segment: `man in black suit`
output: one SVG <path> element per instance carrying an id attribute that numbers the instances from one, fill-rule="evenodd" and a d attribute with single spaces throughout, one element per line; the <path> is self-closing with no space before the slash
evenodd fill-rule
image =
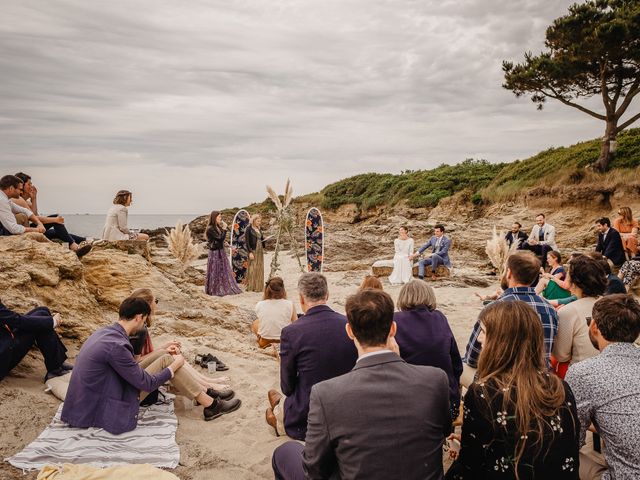
<path id="1" fill-rule="evenodd" d="M 284 327 L 281 333 L 280 356 L 280 386 L 286 398 L 273 389 L 268 392 L 269 407 L 266 412 L 266 421 L 280 435 L 286 435 L 297 440 L 305 440 L 309 407 L 309 399 L 312 387 L 317 383 L 349 372 L 353 367 L 357 358 L 356 348 L 346 334 L 345 327 L 347 320 L 345 316 L 332 310 L 326 303 L 329 296 L 326 278 L 320 273 L 305 273 L 300 278 L 298 283 L 299 301 L 304 314 L 294 322 Z"/>
<path id="2" fill-rule="evenodd" d="M 52 316 L 48 308 L 44 307 L 39 307 L 23 315 L 14 312 L 7 308 L 0 302 L 0 380 L 6 376 L 22 359 L 34 344 L 42 352 L 47 370 L 45 381 L 52 377 L 63 375 L 66 371 L 71 370 L 72 366 L 66 363 L 66 349 L 59 338 L 54 329 L 61 322 L 61 317 L 57 314 Z"/>
<path id="3" fill-rule="evenodd" d="M 602 253 L 605 257 L 612 261 L 613 264 L 618 267 L 622 265 L 626 260 L 625 253 L 620 233 L 612 227 L 609 218 L 603 217 L 596 221 L 596 227 L 600 233 L 598 236 L 598 242 L 596 248 L 596 252 Z"/>
<path id="4" fill-rule="evenodd" d="M 276 479 L 326 479 L 330 478 L 357 479 L 385 478 L 439 480 L 443 478 L 442 445 L 451 428 L 449 408 L 447 375 L 441 369 L 407 364 L 400 358 L 395 340 L 396 325 L 393 321 L 394 306 L 391 297 L 387 293 L 377 290 L 364 290 L 347 299 L 346 309 L 348 321 L 347 332 L 358 349 L 359 357 L 354 369 L 349 373 L 317 384 L 312 388 L 306 442 L 304 446 L 296 442 L 287 442 L 275 450 L 272 463 Z"/>
<path id="5" fill-rule="evenodd" d="M 505 239 L 509 248 L 511 248 L 512 244 L 515 242 L 517 246 L 516 248 L 520 249 L 523 243 L 527 241 L 528 237 L 526 233 L 521 230 L 522 225 L 517 221 L 512 224 L 511 230 L 505 235 Z"/>

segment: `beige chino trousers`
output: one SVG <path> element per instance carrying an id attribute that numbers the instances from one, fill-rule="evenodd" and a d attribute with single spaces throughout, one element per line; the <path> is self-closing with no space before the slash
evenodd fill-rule
<path id="1" fill-rule="evenodd" d="M 196 380 L 192 374 L 185 369 L 181 368 L 176 371 L 174 377 L 169 381 L 173 385 L 179 393 L 192 400 L 198 395 L 205 391 L 204 387 Z M 152 352 L 138 363 L 148 374 L 155 375 L 168 367 L 173 361 L 173 357 L 163 349 L 159 349 Z M 140 401 L 147 397 L 150 392 L 140 392 Z"/>

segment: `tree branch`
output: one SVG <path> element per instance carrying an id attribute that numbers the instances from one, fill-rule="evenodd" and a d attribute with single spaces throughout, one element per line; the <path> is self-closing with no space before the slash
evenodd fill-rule
<path id="1" fill-rule="evenodd" d="M 640 113 L 638 113 L 622 124 L 617 127 L 615 131 L 616 134 L 620 132 L 624 129 L 632 124 L 636 121 L 640 119 Z"/>
<path id="2" fill-rule="evenodd" d="M 597 119 L 605 121 L 606 120 L 606 116 L 597 113 L 582 106 L 569 101 L 565 99 L 559 94 L 551 87 L 548 87 L 552 90 L 553 94 L 548 93 L 541 89 L 540 88 L 540 92 L 549 97 L 560 101 L 564 104 L 570 106 L 579 110 Z"/>
<path id="3" fill-rule="evenodd" d="M 629 106 L 634 97 L 640 92 L 640 76 L 634 82 L 621 105 L 615 113 L 615 114 L 619 119 L 623 115 Z"/>
<path id="4" fill-rule="evenodd" d="M 605 62 L 601 62 L 600 69 L 601 91 L 602 98 L 605 108 L 606 114 L 607 112 L 607 117 L 611 116 L 611 113 L 615 113 L 615 108 L 612 109 L 612 103 L 608 93 L 609 92 L 607 84 L 606 71 L 607 71 Z"/>

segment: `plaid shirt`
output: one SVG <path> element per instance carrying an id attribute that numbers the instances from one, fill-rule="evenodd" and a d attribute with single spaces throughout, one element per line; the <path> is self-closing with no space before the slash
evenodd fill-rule
<path id="1" fill-rule="evenodd" d="M 544 299 L 536 294 L 534 288 L 528 287 L 513 287 L 505 290 L 504 293 L 495 301 L 522 301 L 534 307 L 540 317 L 543 328 L 546 354 L 547 363 L 552 351 L 553 343 L 558 327 L 558 318 L 555 309 Z M 480 322 L 476 321 L 468 343 L 463 362 L 476 369 L 482 346 L 478 341 L 478 337 L 480 333 Z"/>

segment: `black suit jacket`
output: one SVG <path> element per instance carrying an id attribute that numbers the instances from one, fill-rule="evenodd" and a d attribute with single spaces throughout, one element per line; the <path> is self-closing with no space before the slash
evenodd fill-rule
<path id="1" fill-rule="evenodd" d="M 596 251 L 601 253 L 606 257 L 612 261 L 614 265 L 621 266 L 626 260 L 624 249 L 621 237 L 619 232 L 611 227 L 607 233 L 606 237 L 603 242 L 603 235 L 601 232 L 598 236 L 598 242 L 596 247 Z"/>
<path id="2" fill-rule="evenodd" d="M 306 442 L 303 454 L 304 469 L 308 479 L 339 478 L 343 480 L 354 479 L 367 479 L 439 480 L 443 478 L 442 445 L 451 428 L 449 408 L 449 386 L 446 374 L 439 368 L 406 364 L 396 353 L 386 352 L 360 359 L 351 372 L 315 385 L 312 389 Z"/>

